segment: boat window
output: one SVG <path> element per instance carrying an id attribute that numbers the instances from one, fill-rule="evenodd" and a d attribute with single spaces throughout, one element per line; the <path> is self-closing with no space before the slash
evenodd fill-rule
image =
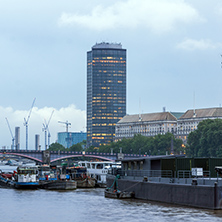
<path id="1" fill-rule="evenodd" d="M 95 164 L 92 164 L 92 169 L 95 169 Z"/>
<path id="2" fill-rule="evenodd" d="M 131 162 L 129 162 L 128 165 L 128 170 L 131 170 Z"/>
<path id="3" fill-rule="evenodd" d="M 138 162 L 134 161 L 134 170 L 137 170 L 137 163 Z"/>
<path id="4" fill-rule="evenodd" d="M 140 161 L 140 170 L 143 170 L 143 161 Z"/>
<path id="5" fill-rule="evenodd" d="M 90 163 L 87 163 L 87 168 L 90 168 Z"/>
<path id="6" fill-rule="evenodd" d="M 97 164 L 97 167 L 95 168 L 99 169 L 103 169 L 103 165 L 101 164 Z"/>
<path id="7" fill-rule="evenodd" d="M 82 163 L 82 166 L 85 166 L 85 163 Z"/>

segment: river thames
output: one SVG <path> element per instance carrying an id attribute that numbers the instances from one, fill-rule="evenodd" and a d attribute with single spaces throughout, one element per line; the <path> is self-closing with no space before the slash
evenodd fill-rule
<path id="1" fill-rule="evenodd" d="M 104 189 L 99 188 L 87 189 L 79 189 L 71 191 L 64 191 L 34 190 L 21 190 L 0 188 L 0 203 L 1 211 L 0 222 L 59 222 L 64 221 L 87 222 L 101 221 L 107 222 L 128 221 L 126 222 L 137 221 L 207 221 L 222 221 L 222 211 L 217 211 L 172 205 L 146 201 L 134 200 L 129 200 L 109 199 L 104 197 Z"/>

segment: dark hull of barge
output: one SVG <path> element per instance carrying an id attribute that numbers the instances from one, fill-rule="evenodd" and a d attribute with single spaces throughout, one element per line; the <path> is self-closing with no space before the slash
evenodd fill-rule
<path id="1" fill-rule="evenodd" d="M 84 179 L 75 179 L 75 180 L 77 183 L 77 188 L 94 188 L 96 184 L 95 181 L 95 179 L 91 178 L 88 178 Z"/>
<path id="2" fill-rule="evenodd" d="M 75 190 L 77 187 L 77 182 L 72 180 L 67 180 L 69 181 L 46 181 L 42 183 L 41 182 L 40 188 L 50 190 Z"/>
<path id="3" fill-rule="evenodd" d="M 107 198 L 122 199 L 129 199 L 134 198 L 134 193 L 132 192 L 125 192 L 117 191 L 113 190 L 115 191 L 109 189 L 105 189 L 104 196 Z"/>
<path id="4" fill-rule="evenodd" d="M 134 192 L 134 197 L 138 199 L 174 204 L 186 206 L 202 208 L 218 210 L 216 209 L 222 209 L 222 186 L 218 186 L 216 181 L 213 185 L 204 185 L 188 184 L 166 183 L 148 181 L 134 180 L 129 179 L 125 178 L 119 178 L 118 181 L 118 190 L 126 190 L 129 192 Z M 109 175 L 107 178 L 107 186 L 111 186 L 115 180 L 115 176 Z"/>

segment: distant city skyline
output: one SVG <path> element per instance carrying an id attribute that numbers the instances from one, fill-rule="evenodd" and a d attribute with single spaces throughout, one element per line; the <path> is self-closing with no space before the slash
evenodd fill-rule
<path id="1" fill-rule="evenodd" d="M 19 126 L 21 130 L 21 148 L 25 148 L 25 128 L 23 123 L 28 114 L 32 101 L 36 96 L 36 102 L 29 123 L 29 145 L 32 150 L 35 146 L 35 134 L 40 134 L 40 143 L 44 148 L 44 134 L 42 127 L 43 120 L 49 118 L 53 108 L 55 112 L 50 123 L 51 142 L 55 142 L 57 138 L 57 132 L 65 130 L 57 121 L 68 121 L 72 123 L 70 131 L 86 131 L 86 52 L 90 47 L 98 42 L 104 42 L 122 43 L 123 48 L 127 49 L 127 114 L 161 112 L 164 106 L 167 111 L 182 112 L 193 108 L 193 95 L 195 91 L 195 108 L 219 107 L 222 103 L 222 88 L 220 84 L 222 80 L 221 59 L 222 49 L 221 31 L 222 19 L 222 2 L 218 0 L 210 1 L 194 0 L 119 0 L 107 1 L 69 0 L 65 2 L 45 1 L 9 0 L 0 2 L 0 45 L 1 49 L 0 56 L 1 77 L 0 98 L 0 147 L 5 146 L 10 147 L 12 141 L 5 118 L 7 116 L 13 132 L 15 127 Z"/>

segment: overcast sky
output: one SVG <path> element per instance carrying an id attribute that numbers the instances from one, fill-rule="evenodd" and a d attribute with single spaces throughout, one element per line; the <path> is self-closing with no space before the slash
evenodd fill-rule
<path id="1" fill-rule="evenodd" d="M 16 125 L 21 127 L 21 147 L 25 148 L 25 128 L 23 123 L 29 112 L 34 98 L 37 98 L 29 122 L 29 141 L 30 149 L 34 149 L 34 134 L 40 134 L 42 147 L 44 144 L 44 134 L 41 129 L 44 119 L 48 120 L 53 110 L 55 110 L 49 125 L 52 137 L 50 142 L 56 142 L 58 131 L 65 131 L 65 126 L 57 121 L 68 121 L 72 124 L 69 131 L 86 131 L 86 53 L 96 43 L 104 41 L 122 43 L 123 48 L 127 49 L 127 114 L 144 113 L 161 112 L 164 106 L 169 111 L 178 111 L 183 112 L 194 107 L 194 93 L 195 95 L 195 108 L 205 108 L 222 106 L 222 71 L 221 66 L 222 42 L 221 38 L 222 30 L 222 0 L 115 0 L 111 1 L 97 0 L 90 1 L 86 0 L 31 0 L 0 0 L 0 58 L 1 76 L 0 99 L 0 147 L 4 146 L 11 147 L 11 136 L 5 118 L 9 120 L 13 133 Z"/>

